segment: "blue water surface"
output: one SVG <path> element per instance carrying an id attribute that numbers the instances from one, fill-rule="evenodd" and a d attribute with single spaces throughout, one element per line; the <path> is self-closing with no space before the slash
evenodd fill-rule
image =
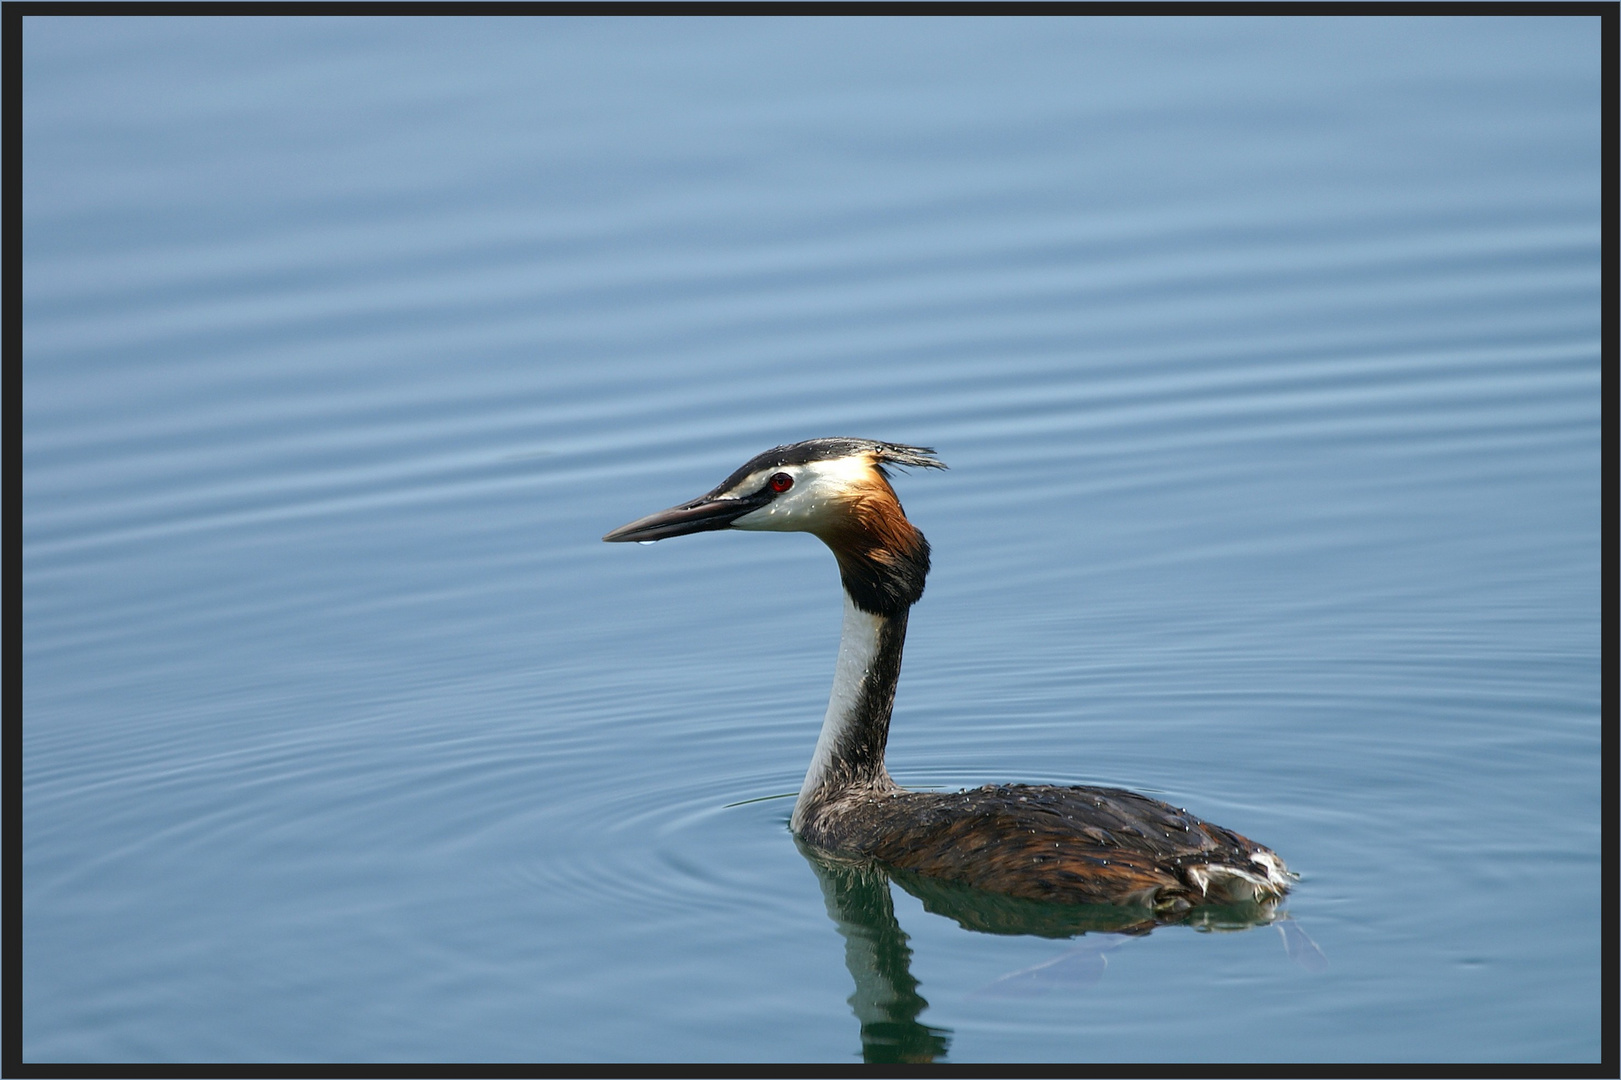
<path id="1" fill-rule="evenodd" d="M 23 21 L 22 726 L 23 1057 L 30 1062 L 857 1061 L 896 1052 L 866 1020 L 886 993 L 911 1003 L 895 1037 L 947 1061 L 1597 1061 L 1600 1029 L 1600 55 L 1598 18 L 271 18 L 27 16 Z M 833 560 L 813 537 L 718 533 L 644 547 L 600 543 L 609 528 L 702 493 L 767 446 L 831 434 L 935 446 L 951 470 L 896 477 L 908 513 L 933 543 L 935 569 L 913 619 L 888 760 L 900 783 L 943 788 L 1015 780 L 1132 786 L 1269 844 L 1302 874 L 1279 922 L 1226 933 L 1183 927 L 1062 939 L 969 931 L 897 885 L 869 891 L 906 979 L 876 983 L 825 879 L 786 830 L 830 682 L 841 611 Z"/>

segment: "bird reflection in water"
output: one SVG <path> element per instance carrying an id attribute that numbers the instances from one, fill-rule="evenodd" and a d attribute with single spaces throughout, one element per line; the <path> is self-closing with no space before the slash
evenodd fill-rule
<path id="1" fill-rule="evenodd" d="M 888 875 L 875 863 L 837 858 L 800 841 L 798 845 L 820 880 L 829 915 L 845 940 L 845 960 L 857 988 L 848 999 L 860 1024 L 863 1060 L 867 1063 L 926 1063 L 944 1059 L 949 1045 L 949 1031 L 924 1024 L 917 1018 L 929 1006 L 910 971 L 911 950 L 895 916 Z"/>
<path id="2" fill-rule="evenodd" d="M 1049 904 L 993 893 L 865 860 L 837 856 L 800 841 L 797 845 L 819 879 L 829 915 L 845 940 L 845 959 L 856 989 L 848 1000 L 860 1024 L 863 1060 L 868 1063 L 904 1063 L 944 1061 L 950 1044 L 950 1030 L 926 1025 L 919 1018 L 929 1006 L 910 970 L 911 950 L 895 914 L 890 885 L 892 881 L 920 900 L 926 911 L 953 919 L 964 928 L 985 933 L 1085 940 L 1055 959 L 1002 976 L 970 997 L 1027 997 L 1059 988 L 1091 985 L 1100 980 L 1107 965 L 1106 954 L 1162 925 L 1186 925 L 1204 931 L 1235 931 L 1273 924 L 1281 931 L 1288 956 L 1307 971 L 1321 971 L 1327 963 L 1317 945 L 1270 900 L 1230 905 L 1206 905 L 1176 914 L 1158 913 L 1140 906 Z"/>

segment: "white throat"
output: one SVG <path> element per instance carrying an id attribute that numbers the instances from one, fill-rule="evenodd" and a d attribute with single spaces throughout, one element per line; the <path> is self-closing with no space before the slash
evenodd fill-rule
<path id="1" fill-rule="evenodd" d="M 790 826 L 796 833 L 800 831 L 812 797 L 826 779 L 836 749 L 854 723 L 863 685 L 877 655 L 880 628 L 886 620 L 882 617 L 860 610 L 846 593 L 844 601 L 844 617 L 832 691 L 812 760 L 794 808 Z"/>

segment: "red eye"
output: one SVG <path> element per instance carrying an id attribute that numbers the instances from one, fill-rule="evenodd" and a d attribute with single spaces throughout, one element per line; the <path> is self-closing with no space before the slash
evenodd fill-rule
<path id="1" fill-rule="evenodd" d="M 794 482 L 793 478 L 788 474 L 779 472 L 770 478 L 769 485 L 774 492 L 780 493 L 784 492 L 791 488 Z"/>

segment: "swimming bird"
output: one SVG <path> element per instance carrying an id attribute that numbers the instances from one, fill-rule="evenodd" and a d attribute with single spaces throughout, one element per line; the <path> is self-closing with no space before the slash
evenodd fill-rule
<path id="1" fill-rule="evenodd" d="M 604 542 L 647 542 L 718 529 L 812 533 L 832 549 L 844 591 L 844 616 L 832 692 L 815 750 L 791 816 L 790 827 L 804 842 L 837 855 L 867 859 L 989 891 L 1040 901 L 1145 906 L 1165 917 L 1208 903 L 1272 902 L 1282 897 L 1295 877 L 1272 850 L 1160 801 L 1114 787 L 996 784 L 952 793 L 905 790 L 886 772 L 885 752 L 910 609 L 921 597 L 930 565 L 930 545 L 907 517 L 890 482 L 889 467 L 945 468 L 932 449 L 857 438 L 821 438 L 772 448 L 749 460 L 707 494 L 617 528 L 603 537 Z"/>

